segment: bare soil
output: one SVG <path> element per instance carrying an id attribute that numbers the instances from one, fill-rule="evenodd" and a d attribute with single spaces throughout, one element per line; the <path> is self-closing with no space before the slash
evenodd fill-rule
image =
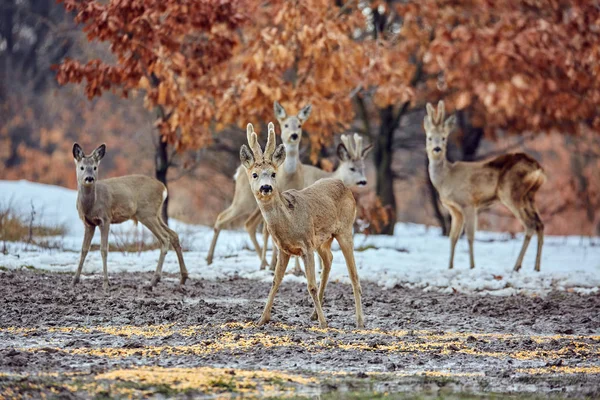
<path id="1" fill-rule="evenodd" d="M 333 398 L 375 398 L 381 393 L 403 398 L 407 396 L 468 398 L 495 393 L 535 396 L 600 397 L 600 297 L 557 292 L 544 297 L 480 297 L 456 293 L 451 295 L 398 288 L 386 290 L 371 284 L 363 283 L 363 301 L 367 328 L 356 331 L 351 286 L 332 282 L 328 287 L 324 309 L 330 328 L 322 331 L 309 317 L 313 309 L 304 285 L 284 283 L 276 298 L 271 324 L 256 327 L 270 284 L 240 279 L 225 281 L 189 281 L 184 290 L 178 290 L 176 277 L 166 276 L 154 291 L 146 288 L 151 274 L 112 274 L 110 294 L 103 294 L 100 276 L 86 276 L 78 287 L 70 288 L 71 275 L 24 270 L 0 272 L 0 398 L 29 397 L 85 398 L 142 396 L 159 397 L 236 397 L 287 396 Z"/>

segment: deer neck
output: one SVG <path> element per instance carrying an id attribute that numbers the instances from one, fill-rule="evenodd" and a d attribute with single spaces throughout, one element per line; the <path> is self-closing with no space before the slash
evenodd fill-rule
<path id="1" fill-rule="evenodd" d="M 297 143 L 292 145 L 284 144 L 286 151 L 286 157 L 283 166 L 284 170 L 286 174 L 292 174 L 296 172 L 300 163 L 299 158 L 299 143 Z"/>
<path id="2" fill-rule="evenodd" d="M 268 226 L 274 226 L 282 224 L 286 226 L 291 223 L 290 213 L 287 207 L 280 191 L 277 189 L 271 199 L 265 201 L 257 198 L 257 202 L 263 216 Z"/>
<path id="3" fill-rule="evenodd" d="M 78 204 L 81 210 L 85 214 L 90 213 L 94 206 L 96 202 L 96 185 L 94 184 L 90 186 L 86 186 L 80 185 L 78 188 Z"/>
<path id="4" fill-rule="evenodd" d="M 428 169 L 430 178 L 435 188 L 439 190 L 440 186 L 449 173 L 450 164 L 444 156 L 440 159 L 436 160 L 429 158 L 429 164 Z"/>

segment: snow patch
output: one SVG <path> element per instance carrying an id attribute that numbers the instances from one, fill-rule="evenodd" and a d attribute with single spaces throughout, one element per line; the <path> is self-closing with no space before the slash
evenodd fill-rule
<path id="1" fill-rule="evenodd" d="M 533 271 L 536 244 L 534 237 L 519 273 L 512 270 L 523 241 L 522 234 L 512 239 L 509 234 L 477 231 L 475 249 L 476 269 L 469 269 L 468 246 L 464 237 L 457 245 L 454 270 L 447 270 L 449 247 L 448 238 L 442 236 L 439 228 L 398 222 L 394 236 L 367 236 L 360 234 L 355 235 L 355 258 L 361 281 L 373 282 L 385 288 L 403 287 L 452 293 L 456 292 L 508 296 L 520 293 L 542 295 L 552 290 L 572 291 L 583 294 L 598 294 L 600 286 L 600 240 L 596 238 L 546 236 L 543 251 L 541 273 Z M 65 225 L 68 231 L 65 237 L 60 239 L 61 250 L 44 250 L 22 243 L 7 243 L 8 254 L 0 256 L 0 265 L 11 269 L 32 266 L 39 269 L 62 272 L 75 272 L 83 234 L 83 227 L 76 210 L 76 191 L 58 187 L 22 181 L 0 181 L 0 205 L 10 204 L 27 216 L 33 204 L 37 219 L 48 225 Z M 213 233 L 212 227 L 191 225 L 171 220 L 172 228 L 178 232 L 186 248 L 190 249 L 184 255 L 191 279 L 226 279 L 237 277 L 267 281 L 272 281 L 272 272 L 259 270 L 259 260 L 245 231 L 222 231 L 215 252 L 215 260 L 209 267 L 205 260 Z M 154 271 L 160 250 L 137 253 L 123 253 L 113 250 L 109 254 L 109 272 Z M 138 227 L 130 221 L 123 224 L 112 226 L 110 241 L 115 244 L 123 234 L 134 234 L 152 241 L 152 236 L 140 223 Z M 345 262 L 338 245 L 334 242 L 331 281 L 349 283 Z M 100 251 L 93 251 L 88 254 L 83 273 L 101 274 L 102 266 Z M 169 251 L 163 269 L 167 273 L 179 273 L 175 252 Z M 304 278 L 287 275 L 284 280 L 305 282 Z M 99 243 L 98 232 L 92 243 Z"/>

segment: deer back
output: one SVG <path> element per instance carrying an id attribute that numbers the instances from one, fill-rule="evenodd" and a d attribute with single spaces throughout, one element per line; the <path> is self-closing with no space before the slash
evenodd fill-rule
<path id="1" fill-rule="evenodd" d="M 157 180 L 143 175 L 130 175 L 122 177 L 112 178 L 98 181 L 96 185 L 96 196 L 95 209 L 99 212 L 105 212 L 110 219 L 110 223 L 120 223 L 130 219 L 136 219 L 147 217 L 152 217 L 159 214 L 163 203 L 167 196 L 167 190 L 163 184 Z"/>

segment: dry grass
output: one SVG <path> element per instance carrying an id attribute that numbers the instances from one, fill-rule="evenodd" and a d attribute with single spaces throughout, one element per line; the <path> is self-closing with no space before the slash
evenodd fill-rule
<path id="1" fill-rule="evenodd" d="M 0 240 L 3 244 L 2 249 L 2 253 L 6 254 L 6 242 L 21 242 L 47 248 L 53 248 L 57 246 L 56 241 L 49 241 L 48 238 L 65 236 L 66 231 L 66 227 L 58 225 L 54 226 L 43 225 L 38 222 L 39 218 L 38 213 L 32 205 L 29 214 L 25 215 L 17 210 L 11 202 L 5 205 L 0 205 Z"/>
<path id="2" fill-rule="evenodd" d="M 136 230 L 124 231 L 111 231 L 110 246 L 110 251 L 118 251 L 124 254 L 127 253 L 140 253 L 146 251 L 160 249 L 160 245 L 154 236 L 146 229 L 134 229 Z M 185 238 L 187 233 L 183 232 L 178 232 L 183 251 L 188 251 Z M 100 244 L 92 244 L 90 251 L 96 251 L 100 250 Z"/>

